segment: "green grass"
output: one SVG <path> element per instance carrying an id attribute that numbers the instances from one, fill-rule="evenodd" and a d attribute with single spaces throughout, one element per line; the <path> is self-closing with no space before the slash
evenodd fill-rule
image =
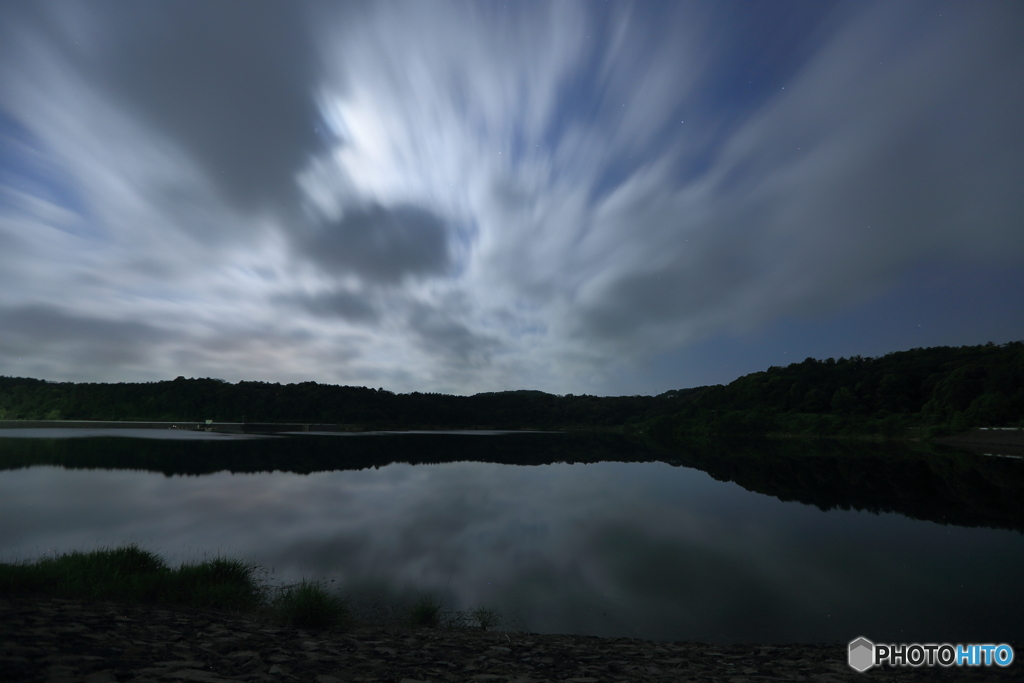
<path id="1" fill-rule="evenodd" d="M 103 548 L 88 552 L 75 551 L 30 562 L 0 564 L 0 594 L 38 594 L 71 599 L 120 601 L 134 603 L 186 606 L 248 612 L 269 612 L 284 622 L 302 627 L 317 628 L 339 625 L 344 621 L 343 604 L 307 582 L 273 592 L 262 579 L 263 573 L 257 565 L 230 558 L 221 557 L 172 568 L 158 555 L 132 544 L 112 549 Z"/>
<path id="2" fill-rule="evenodd" d="M 410 625 L 414 627 L 437 627 L 441 622 L 441 612 L 443 605 L 441 601 L 431 596 L 424 596 L 410 607 L 408 620 Z"/>
<path id="3" fill-rule="evenodd" d="M 270 611 L 279 622 L 289 625 L 317 629 L 332 629 L 341 627 L 349 623 L 349 613 L 346 602 L 343 598 L 330 594 L 320 583 L 303 580 L 298 584 L 282 588 L 270 606 Z"/>
<path id="4" fill-rule="evenodd" d="M 267 572 L 254 564 L 222 557 L 172 568 L 159 556 L 134 544 L 113 548 L 103 548 L 87 552 L 74 551 L 29 562 L 0 563 L 0 595 L 32 594 L 71 599 L 112 601 L 215 609 L 244 612 L 294 627 L 322 630 L 339 629 L 359 621 L 349 600 L 327 590 L 324 583 L 304 580 L 296 584 L 271 587 L 266 580 Z M 390 619 L 379 625 L 491 630 L 504 620 L 493 608 L 480 607 L 462 612 L 443 611 L 443 602 L 429 594 L 400 609 L 387 608 Z"/>
<path id="5" fill-rule="evenodd" d="M 157 555 L 132 544 L 112 549 L 104 548 L 88 552 L 75 551 L 51 557 L 45 557 L 31 563 L 0 564 L 0 593 L 36 593 L 68 598 L 188 605 L 198 607 L 244 610 L 252 609 L 263 601 L 265 590 L 257 578 L 258 567 L 238 560 L 220 557 L 199 563 L 186 563 L 173 570 Z"/>

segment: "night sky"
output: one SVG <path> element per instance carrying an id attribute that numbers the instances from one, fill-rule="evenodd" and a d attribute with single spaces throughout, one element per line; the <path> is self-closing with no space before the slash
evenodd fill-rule
<path id="1" fill-rule="evenodd" d="M 0 2 L 0 374 L 63 381 L 146 381 L 190 377 L 381 386 L 394 391 L 466 393 L 529 388 L 557 393 L 642 394 L 731 380 L 746 373 L 813 357 L 875 356 L 907 348 L 1024 340 L 1024 4 L 1017 2 L 565 2 L 452 3 L 62 2 Z"/>

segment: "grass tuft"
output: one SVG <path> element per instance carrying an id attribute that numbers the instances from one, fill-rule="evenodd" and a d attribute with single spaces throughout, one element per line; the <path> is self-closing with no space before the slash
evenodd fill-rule
<path id="1" fill-rule="evenodd" d="M 38 592 L 52 594 L 62 597 L 83 597 L 93 599 L 141 599 L 148 593 L 157 577 L 169 571 L 161 557 L 132 544 L 114 549 L 103 548 L 87 553 L 76 551 L 57 556 L 41 558 L 34 563 L 24 563 L 12 565 L 0 565 L 0 589 L 16 592 Z"/>
<path id="2" fill-rule="evenodd" d="M 496 626 L 500 623 L 500 614 L 496 609 L 489 607 L 479 606 L 468 611 L 469 615 L 472 620 L 482 631 L 486 631 Z"/>
<path id="3" fill-rule="evenodd" d="M 424 596 L 411 606 L 409 613 L 409 624 L 414 627 L 435 627 L 439 625 L 441 621 L 441 613 L 442 603 L 434 597 L 430 596 Z"/>
<path id="4" fill-rule="evenodd" d="M 346 602 L 343 598 L 332 595 L 319 583 L 303 580 L 298 584 L 284 587 L 271 607 L 271 611 L 278 620 L 288 625 L 314 629 L 333 629 L 344 625 L 350 620 Z"/>
<path id="5" fill-rule="evenodd" d="M 255 577 L 257 566 L 237 560 L 219 557 L 205 562 L 183 564 L 169 579 L 165 588 L 166 596 L 156 596 L 170 602 L 184 602 L 201 607 L 248 610 L 262 604 L 265 592 Z"/>

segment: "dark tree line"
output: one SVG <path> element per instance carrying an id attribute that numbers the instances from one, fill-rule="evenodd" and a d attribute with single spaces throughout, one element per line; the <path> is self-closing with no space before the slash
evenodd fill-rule
<path id="1" fill-rule="evenodd" d="M 982 426 L 1024 426 L 1024 342 L 963 347 L 933 347 L 892 353 L 876 358 L 812 359 L 747 375 L 727 385 L 707 386 L 675 416 L 654 421 L 647 428 L 660 435 L 785 433 L 910 435 L 935 436 Z"/>
<path id="2" fill-rule="evenodd" d="M 656 396 L 597 397 L 593 396 L 559 396 L 537 391 L 513 391 L 461 396 L 426 393 L 397 394 L 383 389 L 331 385 L 308 382 L 286 385 L 245 381 L 234 384 L 214 379 L 185 379 L 148 383 L 56 383 L 33 379 L 0 377 L 0 419 L 42 420 L 49 419 L 114 421 L 119 420 L 198 422 L 305 423 L 341 424 L 369 428 L 456 428 L 539 429 L 585 427 L 614 427 L 678 412 L 678 391 Z"/>
<path id="3" fill-rule="evenodd" d="M 0 419 L 134 420 L 149 421 L 284 423 L 288 422 L 338 424 L 370 429 L 461 428 L 532 429 L 616 427 L 633 424 L 654 435 L 796 433 L 906 435 L 914 430 L 927 437 L 982 426 L 1024 425 L 1024 341 L 998 345 L 914 349 L 873 358 L 812 359 L 747 375 L 728 384 L 666 392 L 662 395 L 609 397 L 557 395 L 536 391 L 511 391 L 462 396 L 427 393 L 396 394 L 386 390 L 305 382 L 286 385 L 245 381 L 234 384 L 210 378 L 141 383 L 58 383 L 35 379 L 0 377 Z"/>

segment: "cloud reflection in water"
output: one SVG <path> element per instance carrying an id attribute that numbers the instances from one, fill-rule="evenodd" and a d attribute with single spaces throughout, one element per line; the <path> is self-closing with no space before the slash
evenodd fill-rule
<path id="1" fill-rule="evenodd" d="M 1024 602 L 1006 566 L 1020 566 L 1024 545 L 1016 532 L 939 526 L 889 514 L 821 510 L 752 493 L 698 471 L 659 463 L 556 464 L 530 467 L 456 461 L 437 465 L 392 464 L 378 469 L 291 474 L 283 472 L 170 477 L 150 472 L 37 467 L 0 472 L 0 552 L 5 560 L 134 540 L 176 561 L 216 552 L 245 556 L 274 569 L 279 579 L 331 577 L 344 588 L 371 587 L 396 594 L 423 589 L 443 594 L 454 609 L 486 602 L 523 619 L 531 631 L 736 642 L 843 641 L 862 631 L 877 638 L 946 639 L 1007 638 L 1005 629 Z"/>

